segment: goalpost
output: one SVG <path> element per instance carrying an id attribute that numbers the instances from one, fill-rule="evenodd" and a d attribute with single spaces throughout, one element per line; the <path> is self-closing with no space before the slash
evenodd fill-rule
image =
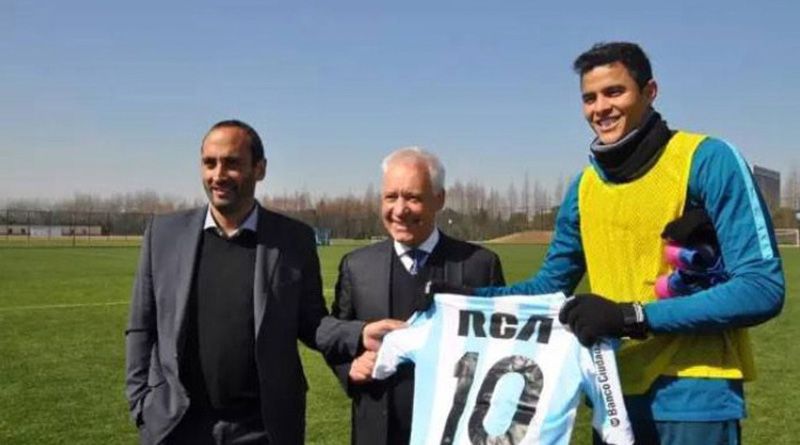
<path id="1" fill-rule="evenodd" d="M 782 228 L 780 229 L 776 228 L 775 233 L 778 245 L 784 247 L 800 247 L 800 229 L 788 229 Z"/>

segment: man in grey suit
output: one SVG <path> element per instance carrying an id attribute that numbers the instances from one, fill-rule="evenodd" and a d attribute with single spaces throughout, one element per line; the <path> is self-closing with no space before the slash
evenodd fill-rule
<path id="1" fill-rule="evenodd" d="M 356 250 L 345 256 L 341 262 L 332 314 L 341 320 L 406 319 L 418 308 L 425 305 L 424 286 L 429 279 L 460 286 L 502 285 L 504 280 L 500 261 L 494 253 L 475 245 L 449 237 L 436 228 L 435 216 L 445 203 L 444 168 L 436 156 L 417 147 L 409 147 L 394 151 L 383 161 L 382 204 L 381 208 L 382 220 L 391 239 Z M 413 390 L 413 365 L 402 365 L 394 377 L 384 381 L 371 381 L 370 376 L 376 354 L 370 350 L 356 357 L 345 355 L 326 357 L 352 401 L 352 443 L 362 445 L 409 444 Z"/>
<path id="2" fill-rule="evenodd" d="M 209 207 L 155 217 L 145 233 L 133 291 L 129 324 L 126 333 L 126 395 L 143 444 L 249 444 L 300 445 L 304 440 L 305 401 L 307 386 L 297 348 L 297 339 L 326 353 L 347 354 L 376 348 L 382 335 L 399 324 L 385 321 L 373 323 L 343 322 L 327 315 L 321 289 L 319 263 L 312 229 L 303 224 L 260 207 L 254 199 L 255 184 L 264 178 L 266 167 L 262 143 L 256 131 L 242 121 L 230 120 L 215 124 L 203 139 L 201 151 L 203 184 L 209 201 Z"/>

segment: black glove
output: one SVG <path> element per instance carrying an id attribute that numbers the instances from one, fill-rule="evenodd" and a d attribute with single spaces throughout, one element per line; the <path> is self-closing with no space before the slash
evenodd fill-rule
<path id="1" fill-rule="evenodd" d="M 646 337 L 646 324 L 641 306 L 637 303 L 616 303 L 601 296 L 590 294 L 577 294 L 566 302 L 560 311 L 559 319 L 562 324 L 568 325 L 581 344 L 588 347 L 594 344 L 602 337 L 621 337 L 642 338 Z"/>
<path id="2" fill-rule="evenodd" d="M 677 243 L 683 246 L 691 246 L 701 244 L 712 246 L 718 252 L 719 246 L 714 227 L 706 211 L 702 208 L 687 210 L 683 215 L 667 224 L 664 229 L 661 235 L 663 239 Z"/>
<path id="3" fill-rule="evenodd" d="M 445 293 L 471 296 L 475 295 L 474 288 L 468 286 L 451 284 L 443 281 L 435 280 L 430 280 L 425 284 L 424 295 L 422 301 L 418 301 L 415 305 L 415 310 L 427 310 L 427 309 L 433 301 L 433 296 L 438 293 Z"/>

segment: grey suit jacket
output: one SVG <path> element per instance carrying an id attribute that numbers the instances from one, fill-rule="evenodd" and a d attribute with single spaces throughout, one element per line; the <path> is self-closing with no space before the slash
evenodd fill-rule
<path id="1" fill-rule="evenodd" d="M 260 388 L 261 414 L 272 444 L 302 444 L 304 440 L 306 382 L 297 348 L 298 338 L 310 347 L 339 353 L 356 352 L 360 344 L 362 323 L 343 323 L 328 316 L 322 294 L 319 264 L 313 232 L 307 225 L 259 207 L 253 301 L 256 362 Z M 206 208 L 154 217 L 146 232 L 142 245 L 139 265 L 134 284 L 128 328 L 126 332 L 126 392 L 132 417 L 139 427 L 142 443 L 160 443 L 180 421 L 190 404 L 190 397 L 181 382 L 179 372 L 186 335 L 186 310 L 191 288 Z"/>
<path id="2" fill-rule="evenodd" d="M 390 314 L 390 278 L 393 250 L 392 240 L 388 240 L 353 251 L 342 258 L 340 266 L 332 315 L 342 320 L 370 320 L 387 318 Z M 473 244 L 451 238 L 442 233 L 440 239 L 426 263 L 426 267 L 430 268 L 432 278 L 445 281 L 452 284 L 476 287 L 492 285 L 496 286 L 505 284 L 500 260 L 493 252 Z M 342 350 L 338 355 L 330 354 L 325 356 L 352 401 L 352 443 L 362 445 L 381 445 L 387 443 L 388 419 L 388 406 L 387 391 L 392 383 L 374 382 L 364 385 L 353 385 L 349 383 L 348 374 L 353 356 Z"/>

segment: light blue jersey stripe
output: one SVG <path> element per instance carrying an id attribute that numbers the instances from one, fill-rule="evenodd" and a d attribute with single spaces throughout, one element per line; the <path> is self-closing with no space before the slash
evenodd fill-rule
<path id="1" fill-rule="evenodd" d="M 755 225 L 760 247 L 761 254 L 763 259 L 772 259 L 774 255 L 765 218 L 761 208 L 756 189 L 753 183 L 750 171 L 745 161 L 734 146 L 726 141 L 722 141 L 730 148 L 740 168 L 740 172 L 744 181 L 747 194 Z"/>

